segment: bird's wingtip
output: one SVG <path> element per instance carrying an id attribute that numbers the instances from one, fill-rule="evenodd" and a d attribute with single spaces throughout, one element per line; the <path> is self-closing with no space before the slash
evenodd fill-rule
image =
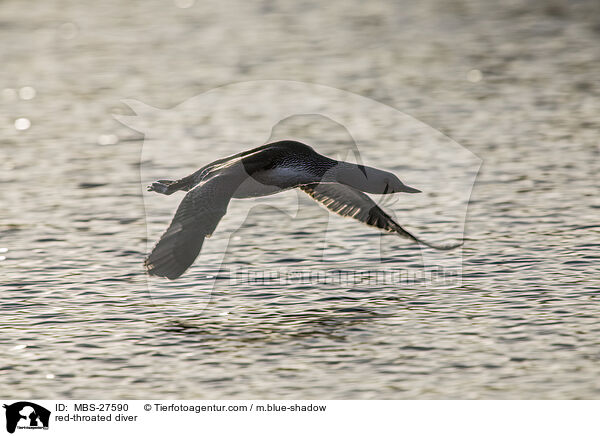
<path id="1" fill-rule="evenodd" d="M 185 269 L 182 270 L 174 268 L 168 264 L 160 265 L 153 264 L 149 258 L 146 258 L 144 262 L 144 268 L 147 275 L 157 277 L 165 278 L 169 280 L 174 280 L 180 277 L 185 271 Z"/>

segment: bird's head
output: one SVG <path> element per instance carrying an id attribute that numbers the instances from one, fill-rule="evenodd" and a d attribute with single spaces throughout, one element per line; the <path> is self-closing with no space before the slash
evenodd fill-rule
<path id="1" fill-rule="evenodd" d="M 339 162 L 334 171 L 336 181 L 367 193 L 378 194 L 387 194 L 400 192 L 411 193 L 418 193 L 422 191 L 406 185 L 395 175 L 389 172 L 371 167 L 345 162 Z"/>

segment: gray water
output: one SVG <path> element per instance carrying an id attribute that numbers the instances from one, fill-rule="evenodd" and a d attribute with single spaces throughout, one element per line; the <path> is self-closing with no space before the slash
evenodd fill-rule
<path id="1" fill-rule="evenodd" d="M 567 399 L 600 397 L 599 215 L 600 25 L 594 2 L 510 2 L 499 8 L 493 1 L 353 2 L 204 2 L 183 9 L 170 1 L 120 2 L 45 1 L 34 4 L 7 0 L 0 2 L 0 248 L 7 248 L 0 263 L 0 396 L 19 398 L 146 398 L 217 399 L 241 398 L 398 399 Z M 142 264 L 148 245 L 142 187 L 150 180 L 140 180 L 143 135 L 118 123 L 110 114 L 132 114 L 119 100 L 133 97 L 164 110 L 217 86 L 243 80 L 282 79 L 324 84 L 363 95 L 392 106 L 436 128 L 481 158 L 483 163 L 469 202 L 464 248 L 462 284 L 437 289 L 417 283 L 404 286 L 217 285 L 205 310 L 172 317 L 151 300 Z M 283 224 L 260 212 L 251 217 L 227 253 L 228 264 L 301 262 L 307 269 L 323 267 L 313 239 L 326 230 L 328 215 L 309 201 L 302 201 L 301 214 Z M 334 264 L 352 259 L 353 268 L 370 268 L 375 258 L 353 255 L 354 244 L 367 243 L 377 232 L 340 218 L 329 223 L 337 244 L 328 259 Z M 417 228 L 410 220 L 447 209 L 439 197 L 431 195 L 391 206 L 406 227 L 434 240 L 449 235 L 442 219 Z M 164 169 L 173 179 L 228 153 L 223 149 L 194 151 L 194 132 L 166 144 L 183 165 Z M 384 166 L 398 171 L 428 167 L 397 152 L 383 131 L 372 130 L 373 158 L 385 156 Z M 316 121 L 296 124 L 296 133 L 318 136 L 325 148 L 337 140 L 334 131 Z M 399 263 L 417 261 L 420 249 L 403 240 L 386 238 Z M 152 235 L 160 234 L 180 197 L 166 198 L 161 214 L 147 218 Z M 201 259 L 185 277 L 200 284 L 211 264 Z M 207 297 L 200 285 L 175 288 L 176 292 Z M 14 128 L 19 117 L 32 123 L 25 131 Z M 239 150 L 258 145 L 240 139 Z M 269 109 L 266 102 L 256 102 L 257 112 Z M 252 119 L 237 119 L 252 130 Z"/>

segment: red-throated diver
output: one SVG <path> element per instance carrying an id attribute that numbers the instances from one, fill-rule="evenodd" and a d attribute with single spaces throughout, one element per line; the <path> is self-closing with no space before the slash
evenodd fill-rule
<path id="1" fill-rule="evenodd" d="M 309 146 L 299 142 L 287 140 L 272 143 L 219 160 L 207 165 L 194 173 L 177 181 L 160 180 L 149 186 L 147 190 L 169 195 L 178 190 L 189 191 L 182 200 L 170 225 L 153 249 L 145 262 L 146 271 L 152 275 L 175 279 L 182 275 L 194 261 L 200 252 L 204 239 L 212 234 L 226 211 L 231 198 L 246 198 L 263 196 L 298 187 L 333 212 L 343 216 L 348 216 L 380 229 L 397 234 L 429 247 L 443 250 L 455 248 L 462 244 L 438 246 L 423 241 L 405 230 L 386 213 L 365 193 L 388 194 L 399 192 L 415 193 L 422 192 L 404 184 L 392 173 L 366 166 L 331 159 L 317 153 Z"/>

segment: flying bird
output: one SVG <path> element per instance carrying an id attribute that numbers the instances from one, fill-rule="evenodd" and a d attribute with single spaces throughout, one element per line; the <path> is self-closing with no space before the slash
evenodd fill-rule
<path id="1" fill-rule="evenodd" d="M 418 238 L 401 227 L 366 194 L 418 193 L 422 192 L 404 184 L 392 173 L 367 166 L 331 159 L 316 152 L 312 147 L 297 141 L 285 140 L 267 144 L 241 153 L 212 162 L 190 175 L 178 180 L 159 180 L 148 186 L 148 190 L 168 195 L 180 190 L 187 191 L 170 224 L 145 261 L 145 268 L 150 275 L 165 277 L 172 280 L 181 276 L 190 266 L 199 254 L 205 238 L 210 237 L 225 214 L 231 198 L 248 198 L 264 196 L 295 188 L 299 188 L 331 211 L 343 216 L 351 217 L 366 224 L 409 239 L 429 247 L 442 250 L 456 248 L 463 243 L 442 246 L 430 244 Z"/>

